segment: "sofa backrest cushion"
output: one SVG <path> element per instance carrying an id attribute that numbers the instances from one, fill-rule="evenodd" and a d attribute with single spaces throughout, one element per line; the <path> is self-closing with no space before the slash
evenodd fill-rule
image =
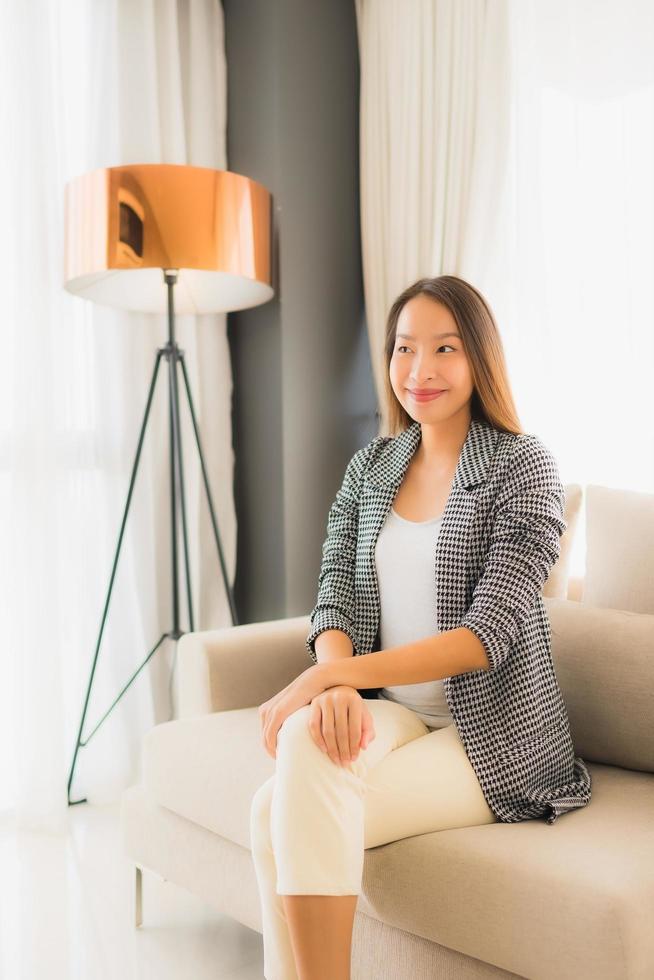
<path id="1" fill-rule="evenodd" d="M 570 599 L 544 598 L 551 628 L 554 667 L 568 712 L 575 751 L 584 761 L 608 764 L 639 771 L 654 772 L 654 615 L 619 609 L 592 607 Z"/>
<path id="2" fill-rule="evenodd" d="M 584 586 L 581 602 L 585 605 L 654 614 L 654 494 L 636 491 L 610 488 L 591 484 L 586 487 L 585 497 L 586 551 Z"/>

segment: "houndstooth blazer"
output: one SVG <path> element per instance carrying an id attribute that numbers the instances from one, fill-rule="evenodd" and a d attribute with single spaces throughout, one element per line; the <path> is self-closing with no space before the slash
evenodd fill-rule
<path id="1" fill-rule="evenodd" d="M 501 822 L 517 822 L 546 815 L 550 825 L 564 812 L 587 805 L 591 794 L 591 777 L 583 759 L 575 757 L 567 713 L 552 661 L 550 625 L 541 590 L 560 553 L 560 537 L 565 530 L 563 488 L 554 456 L 535 434 L 513 435 L 473 417 L 463 445 L 435 545 L 435 627 L 442 632 L 465 625 L 484 644 L 490 667 L 444 678 L 445 696 L 462 742 L 488 804 Z M 306 644 L 311 660 L 316 664 L 315 639 L 323 630 L 340 629 L 350 637 L 356 656 L 379 650 L 380 604 L 375 564 L 375 544 L 421 436 L 420 423 L 414 422 L 396 437 L 378 436 L 352 456 L 329 514 L 317 595 Z M 376 697 L 378 689 L 359 693 Z"/>

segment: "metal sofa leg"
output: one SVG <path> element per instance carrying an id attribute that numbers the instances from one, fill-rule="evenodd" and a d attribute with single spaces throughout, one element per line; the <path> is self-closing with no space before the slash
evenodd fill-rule
<path id="1" fill-rule="evenodd" d="M 135 867 L 136 872 L 135 883 L 135 926 L 139 928 L 142 924 L 142 870 L 137 864 Z"/>

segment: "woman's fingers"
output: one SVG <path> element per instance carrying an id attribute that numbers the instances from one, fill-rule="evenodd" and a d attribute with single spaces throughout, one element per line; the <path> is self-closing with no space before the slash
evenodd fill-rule
<path id="1" fill-rule="evenodd" d="M 358 758 L 360 750 L 365 749 L 375 736 L 372 724 L 372 718 L 361 697 L 356 690 L 344 687 L 337 690 L 333 689 L 318 696 L 312 702 L 312 710 L 309 721 L 309 728 L 313 738 L 320 749 L 327 754 L 335 764 L 345 766 Z"/>
<path id="2" fill-rule="evenodd" d="M 361 697 L 359 695 L 356 699 L 352 699 L 348 707 L 349 709 L 348 713 L 349 717 L 346 723 L 347 739 L 348 739 L 347 750 L 349 757 L 349 761 L 355 761 L 358 757 L 359 751 L 361 746 L 362 726 L 362 718 L 363 710 Z"/>
<path id="3" fill-rule="evenodd" d="M 322 715 L 321 702 L 317 699 L 312 700 L 312 708 L 309 721 L 309 728 L 315 742 L 324 753 L 328 753 L 329 750 L 322 733 Z"/>
<path id="4" fill-rule="evenodd" d="M 340 755 L 336 738 L 336 721 L 335 716 L 336 708 L 333 699 L 321 699 L 322 731 L 323 738 L 326 746 L 328 755 L 335 764 L 340 764 Z"/>
<path id="5" fill-rule="evenodd" d="M 345 765 L 349 758 L 349 742 L 347 702 L 349 699 L 340 692 L 331 692 L 327 695 L 320 695 L 314 703 L 318 705 L 320 712 L 320 732 L 322 741 L 331 760 L 338 765 Z M 320 744 L 318 738 L 314 735 L 314 739 Z"/>
<path id="6" fill-rule="evenodd" d="M 345 766 L 357 758 L 361 736 L 361 698 L 356 691 L 347 690 L 334 695 L 330 702 L 333 706 L 333 715 L 334 761 L 338 764 Z"/>

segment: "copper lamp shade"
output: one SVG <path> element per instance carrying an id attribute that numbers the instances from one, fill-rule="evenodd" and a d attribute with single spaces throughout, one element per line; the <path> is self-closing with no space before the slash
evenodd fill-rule
<path id="1" fill-rule="evenodd" d="M 166 291 L 162 286 L 162 268 L 179 270 L 175 288 L 175 313 L 205 313 L 234 311 L 263 304 L 275 295 L 271 284 L 271 196 L 263 185 L 241 174 L 208 168 L 173 164 L 137 164 L 97 169 L 72 179 L 65 185 L 64 286 L 68 291 L 100 304 L 134 311 L 165 313 L 168 307 Z"/>

